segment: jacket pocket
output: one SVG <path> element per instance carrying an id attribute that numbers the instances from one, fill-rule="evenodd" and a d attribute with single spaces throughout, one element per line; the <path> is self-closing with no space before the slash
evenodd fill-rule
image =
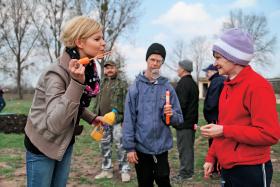
<path id="1" fill-rule="evenodd" d="M 239 142 L 237 142 L 234 148 L 234 151 L 236 151 L 239 145 Z"/>

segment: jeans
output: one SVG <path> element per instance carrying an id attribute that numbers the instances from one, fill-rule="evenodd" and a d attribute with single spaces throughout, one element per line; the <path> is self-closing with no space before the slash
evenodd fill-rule
<path id="1" fill-rule="evenodd" d="M 27 187 L 65 187 L 67 183 L 68 176 L 70 171 L 71 158 L 73 147 L 73 145 L 70 145 L 67 149 L 61 161 L 54 160 L 44 155 L 40 154 L 34 154 L 28 151 L 26 151 L 26 163 L 27 183 Z"/>

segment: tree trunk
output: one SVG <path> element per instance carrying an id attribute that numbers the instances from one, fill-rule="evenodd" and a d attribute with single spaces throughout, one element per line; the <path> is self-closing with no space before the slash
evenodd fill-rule
<path id="1" fill-rule="evenodd" d="M 19 99 L 23 99 L 22 89 L 21 84 L 21 72 L 22 74 L 21 69 L 20 55 L 18 55 L 17 58 L 17 91 Z"/>

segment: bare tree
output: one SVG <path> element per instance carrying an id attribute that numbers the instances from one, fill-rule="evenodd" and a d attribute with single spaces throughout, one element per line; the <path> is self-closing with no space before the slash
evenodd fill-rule
<path id="1" fill-rule="evenodd" d="M 125 71 L 126 65 L 125 60 L 126 62 L 126 57 L 121 53 L 120 52 L 116 47 L 114 47 L 114 51 L 113 55 L 109 58 L 111 59 L 116 63 L 118 70 L 118 76 L 124 81 L 126 81 L 128 79 Z"/>
<path id="2" fill-rule="evenodd" d="M 133 28 L 137 21 L 137 10 L 139 9 L 140 1 L 138 0 L 69 0 L 63 0 L 59 1 L 53 0 L 47 1 L 41 1 L 41 4 L 44 9 L 42 18 L 36 20 L 36 26 L 39 30 L 42 25 L 43 29 L 40 30 L 40 40 L 42 45 L 46 50 L 51 62 L 54 62 L 56 58 L 60 56 L 61 51 L 62 47 L 59 37 L 61 33 L 62 26 L 65 20 L 75 15 L 89 15 L 93 14 L 98 21 L 103 25 L 103 29 L 104 38 L 107 44 L 107 50 L 112 50 L 113 47 L 118 38 L 123 34 L 130 28 Z M 103 68 L 104 60 L 99 61 L 101 68 L 101 74 L 103 77 Z"/>
<path id="3" fill-rule="evenodd" d="M 81 15 L 84 14 L 89 14 L 89 11 L 93 11 L 97 15 L 97 19 L 103 26 L 103 30 L 104 38 L 106 42 L 107 50 L 112 50 L 118 38 L 130 29 L 131 29 L 136 25 L 138 18 L 138 12 L 141 2 L 140 0 L 90 0 L 92 1 L 86 0 L 75 0 L 75 4 L 80 6 L 75 6 L 77 14 Z M 104 61 L 100 61 L 101 71 L 102 72 L 101 76 L 103 76 L 103 68 Z"/>
<path id="4" fill-rule="evenodd" d="M 40 35 L 39 39 L 40 39 L 41 46 L 47 51 L 47 55 L 49 58 L 51 63 L 55 62 L 56 59 L 61 55 L 62 49 L 62 45 L 60 39 L 60 35 L 62 31 L 62 25 L 66 19 L 71 16 L 70 15 L 71 9 L 73 9 L 72 5 L 71 0 L 63 0 L 59 1 L 55 0 L 51 0 L 47 1 L 42 1 L 39 3 L 42 10 L 41 14 L 38 16 L 39 15 L 34 15 L 33 20 L 36 27 Z"/>
<path id="5" fill-rule="evenodd" d="M 17 92 L 20 99 L 24 98 L 23 97 L 22 90 L 22 76 L 23 72 L 29 68 L 34 63 L 28 63 L 26 61 L 30 54 L 33 48 L 38 37 L 38 33 L 32 25 L 32 14 L 35 10 L 35 6 L 31 1 L 23 0 L 13 0 L 9 1 L 1 2 L 0 20 L 2 20 L 2 23 L 0 27 L 1 36 L 5 44 L 5 48 L 6 52 L 12 55 L 10 59 L 8 59 L 11 64 L 15 59 L 16 63 L 16 68 L 9 66 L 6 70 L 10 72 L 14 75 L 15 73 L 17 85 Z"/>
<path id="6" fill-rule="evenodd" d="M 210 46 L 206 39 L 206 37 L 201 36 L 197 36 L 190 41 L 190 43 L 186 43 L 183 39 L 175 41 L 175 47 L 173 48 L 173 52 L 171 58 L 171 59 L 173 59 L 168 62 L 164 63 L 164 67 L 166 67 L 170 70 L 176 72 L 176 68 L 173 68 L 177 66 L 178 62 L 187 58 L 188 58 L 193 61 L 194 69 L 194 73 L 196 77 L 195 80 L 197 81 L 199 77 L 203 64 L 205 61 L 209 61 L 210 58 L 209 47 Z"/>
<path id="7" fill-rule="evenodd" d="M 171 60 L 163 64 L 163 67 L 167 67 L 170 70 L 174 72 L 176 72 L 176 67 L 179 61 L 184 60 L 182 59 L 186 58 L 187 50 L 187 45 L 185 41 L 181 39 L 177 40 L 175 42 L 174 49 L 173 47 L 172 52 L 173 52 L 170 58 Z"/>
<path id="8" fill-rule="evenodd" d="M 206 37 L 201 36 L 197 36 L 190 41 L 189 50 L 190 56 L 192 61 L 193 61 L 195 73 L 196 75 L 196 81 L 198 81 L 202 66 L 205 61 L 209 60 L 209 44 L 206 40 Z"/>
<path id="9" fill-rule="evenodd" d="M 259 62 L 256 64 L 259 64 L 263 66 L 269 65 L 270 59 L 274 51 L 277 41 L 277 40 L 276 36 L 269 36 L 270 32 L 268 28 L 267 27 L 267 20 L 265 16 L 263 15 L 257 15 L 253 13 L 251 14 L 244 14 L 242 10 L 240 9 L 238 10 L 232 11 L 231 10 L 229 19 L 225 22 L 223 24 L 223 29 L 234 28 L 241 28 L 250 33 L 253 39 L 254 43 L 255 55 L 253 61 L 254 62 Z"/>

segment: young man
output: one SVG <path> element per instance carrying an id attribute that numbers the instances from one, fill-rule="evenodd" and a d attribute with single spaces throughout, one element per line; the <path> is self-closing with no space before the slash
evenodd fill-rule
<path id="1" fill-rule="evenodd" d="M 183 125 L 177 126 L 173 126 L 176 128 L 177 142 L 177 146 L 179 154 L 180 164 L 179 174 L 172 179 L 176 182 L 183 182 L 183 180 L 192 179 L 194 172 L 194 147 L 195 135 L 194 124 L 198 124 L 198 110 L 199 94 L 199 90 L 197 85 L 190 74 L 193 70 L 193 63 L 189 60 L 184 60 L 179 62 L 178 70 L 177 71 L 178 75 L 181 79 L 179 81 L 177 85 L 176 90 L 182 111 L 184 119 Z"/>
<path id="2" fill-rule="evenodd" d="M 213 169 L 213 164 L 217 158 L 222 170 L 222 175 L 224 186 L 270 186 L 273 171 L 270 159 L 270 146 L 278 142 L 280 135 L 280 129 L 278 115 L 276 109 L 276 99 L 272 87 L 268 81 L 254 71 L 248 64 L 253 57 L 254 51 L 252 38 L 246 33 L 239 29 L 230 29 L 223 33 L 218 41 L 214 44 L 213 49 L 215 60 L 215 65 L 221 75 L 228 75 L 228 79 L 225 83 L 219 101 L 219 113 L 218 124 L 209 124 L 201 128 L 201 134 L 208 138 L 215 138 L 208 152 L 204 166 L 205 177 L 208 177 Z"/>
<path id="3" fill-rule="evenodd" d="M 218 118 L 218 111 L 219 99 L 221 91 L 222 91 L 225 79 L 225 76 L 221 75 L 219 75 L 217 67 L 216 67 L 212 64 L 211 64 L 206 68 L 202 70 L 206 73 L 206 76 L 210 82 L 206 95 L 204 102 L 204 106 L 203 111 L 204 117 L 207 122 L 207 124 L 217 124 Z M 215 163 L 214 166 L 213 175 L 211 176 L 217 176 L 218 172 L 217 167 L 217 163 Z M 209 138 L 208 140 L 209 144 L 209 148 L 211 146 L 213 139 L 214 138 Z"/>
<path id="4" fill-rule="evenodd" d="M 129 169 L 129 165 L 127 161 L 126 153 L 122 146 L 122 125 L 123 119 L 124 105 L 127 88 L 127 83 L 118 76 L 118 70 L 117 66 L 115 62 L 110 60 L 104 63 L 104 73 L 105 77 L 101 83 L 101 91 L 97 98 L 96 102 L 96 106 L 92 108 L 94 108 L 96 113 L 103 116 L 107 113 L 113 110 L 117 111 L 117 119 L 116 124 L 107 127 L 103 137 L 100 144 L 101 152 L 103 157 L 102 166 L 102 172 L 95 177 L 95 179 L 109 178 L 113 178 L 112 163 L 112 145 L 114 139 L 117 149 L 117 156 L 119 163 L 119 167 L 121 174 L 122 182 L 126 182 L 130 181 Z"/>
<path id="5" fill-rule="evenodd" d="M 165 48 L 161 44 L 153 43 L 148 49 L 146 55 L 147 67 L 146 71 L 138 75 L 134 83 L 130 86 L 126 97 L 125 108 L 125 113 L 123 129 L 123 146 L 128 152 L 127 156 L 129 162 L 135 164 L 138 183 L 139 187 L 153 187 L 154 179 L 158 186 L 163 187 L 167 187 L 171 186 L 169 177 L 170 171 L 168 160 L 168 152 L 172 147 L 172 134 L 168 124 L 166 124 L 166 115 L 170 116 L 170 121 L 174 124 L 183 122 L 183 118 L 178 99 L 176 95 L 175 91 L 166 78 L 160 76 L 159 71 L 164 61 L 166 54 Z M 170 90 L 170 104 L 166 105 L 166 90 Z"/>

